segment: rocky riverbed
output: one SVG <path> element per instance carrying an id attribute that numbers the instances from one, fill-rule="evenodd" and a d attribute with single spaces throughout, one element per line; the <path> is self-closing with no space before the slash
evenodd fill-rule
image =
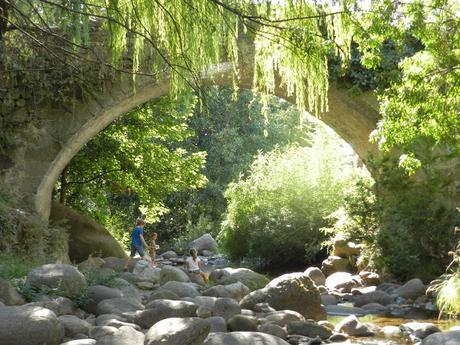
<path id="1" fill-rule="evenodd" d="M 433 322 L 416 322 L 409 320 L 435 315 L 433 292 L 418 279 L 411 280 L 402 285 L 383 283 L 377 274 L 364 271 L 354 275 L 337 269 L 309 267 L 304 271 L 285 274 L 269 281 L 265 276 L 245 268 L 215 268 L 210 273 L 210 284 L 206 285 L 198 276 L 187 274 L 181 267 L 185 258 L 169 250 L 158 258 L 157 267 L 150 267 L 146 261 L 134 260 L 128 272 L 123 272 L 124 260 L 112 257 L 106 258 L 91 257 L 77 266 L 62 264 L 48 264 L 32 270 L 24 280 L 10 282 L 0 280 L 0 345 L 200 345 L 252 345 L 377 344 L 382 345 L 416 343 L 424 345 L 460 345 L 460 331 L 441 329 Z M 196 240 L 193 245 L 212 262 L 225 263 L 221 258 L 212 254 L 215 245 L 198 245 L 213 242 L 208 238 Z M 398 320 L 394 324 L 387 320 Z"/>

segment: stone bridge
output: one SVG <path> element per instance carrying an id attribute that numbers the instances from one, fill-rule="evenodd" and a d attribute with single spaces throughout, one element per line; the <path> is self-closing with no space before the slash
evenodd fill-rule
<path id="1" fill-rule="evenodd" d="M 132 83 L 119 76 L 109 89 L 96 95 L 91 101 L 76 103 L 72 109 L 58 108 L 49 106 L 36 110 L 38 125 L 28 130 L 23 136 L 23 146 L 10 155 L 12 162 L 11 166 L 3 171 L 7 185 L 18 186 L 22 206 L 37 212 L 45 219 L 49 218 L 53 188 L 62 171 L 83 146 L 114 120 L 138 106 L 157 97 L 167 95 L 169 91 L 169 83 L 167 79 L 157 83 L 153 78 L 142 76 L 137 77 L 134 88 Z M 319 115 L 320 119 L 338 133 L 344 140 L 348 142 L 359 156 L 364 160 L 368 152 L 376 151 L 375 145 L 369 143 L 369 135 L 376 126 L 378 120 L 377 101 L 371 94 L 358 97 L 351 96 L 347 90 L 332 85 L 329 91 L 329 111 Z M 232 67 L 224 63 L 213 67 L 202 77 L 205 85 L 233 86 Z M 251 50 L 243 50 L 244 58 L 239 62 L 237 83 L 239 87 L 251 89 L 253 81 L 253 61 Z M 279 84 L 273 94 L 295 104 L 295 97 Z"/>

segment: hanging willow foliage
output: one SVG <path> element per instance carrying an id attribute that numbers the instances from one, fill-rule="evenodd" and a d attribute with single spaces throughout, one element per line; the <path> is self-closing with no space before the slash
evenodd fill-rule
<path id="1" fill-rule="evenodd" d="M 277 77 L 290 94 L 295 96 L 298 106 L 317 114 L 327 109 L 328 72 L 327 59 L 334 51 L 344 60 L 348 59 L 352 32 L 348 16 L 355 1 L 348 0 L 336 1 L 331 5 L 305 0 L 266 1 L 240 0 L 19 0 L 11 0 L 12 12 L 8 19 L 10 24 L 22 28 L 33 26 L 44 32 L 68 39 L 73 45 L 74 52 L 79 53 L 83 49 L 90 49 L 94 43 L 90 33 L 93 27 L 102 27 L 105 35 L 95 35 L 96 39 L 106 38 L 110 59 L 102 63 L 123 69 L 129 57 L 129 68 L 133 74 L 148 71 L 159 78 L 167 75 L 171 82 L 171 92 L 176 94 L 191 86 L 199 85 L 201 73 L 208 67 L 224 61 L 232 62 L 236 70 L 238 60 L 238 39 L 242 33 L 252 36 L 255 44 L 255 72 L 254 87 L 266 93 L 274 92 Z"/>

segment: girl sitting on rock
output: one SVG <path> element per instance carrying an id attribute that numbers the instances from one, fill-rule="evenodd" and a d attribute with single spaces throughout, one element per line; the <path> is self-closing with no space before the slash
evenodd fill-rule
<path id="1" fill-rule="evenodd" d="M 203 267 L 203 263 L 201 260 L 197 255 L 197 250 L 193 248 L 189 250 L 191 256 L 186 259 L 185 266 L 189 274 L 196 274 L 200 275 L 206 284 L 208 283 L 208 278 L 206 274 L 202 271 Z"/>

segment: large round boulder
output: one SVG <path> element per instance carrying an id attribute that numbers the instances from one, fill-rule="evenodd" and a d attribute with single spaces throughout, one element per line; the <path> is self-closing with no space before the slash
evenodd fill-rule
<path id="1" fill-rule="evenodd" d="M 415 278 L 411 280 L 410 280 L 402 286 L 396 289 L 393 293 L 398 295 L 406 299 L 415 299 L 420 296 L 424 295 L 425 291 L 426 291 L 426 287 L 420 279 L 416 278 Z"/>
<path id="2" fill-rule="evenodd" d="M 361 246 L 356 244 L 352 242 L 348 242 L 348 241 L 342 238 L 338 238 L 334 240 L 333 247 L 333 255 L 339 257 L 348 258 L 352 256 L 359 256 L 361 251 Z"/>
<path id="3" fill-rule="evenodd" d="M 423 340 L 420 345 L 460 345 L 460 331 L 450 331 L 446 332 L 440 332 L 432 334 L 423 339 Z"/>
<path id="4" fill-rule="evenodd" d="M 363 294 L 355 297 L 354 303 L 356 307 L 361 307 L 370 303 L 377 303 L 382 305 L 385 306 L 394 302 L 394 298 L 390 295 L 383 291 L 375 291 Z"/>
<path id="5" fill-rule="evenodd" d="M 304 273 L 316 284 L 314 285 L 320 286 L 324 286 L 326 278 L 323 273 L 319 268 L 315 267 L 310 267 L 306 269 Z"/>
<path id="6" fill-rule="evenodd" d="M 321 271 L 325 274 L 323 275 L 328 276 L 336 272 L 352 272 L 352 268 L 350 264 L 350 262 L 348 258 L 344 258 L 337 256 L 330 256 L 326 259 L 322 263 Z"/>
<path id="7" fill-rule="evenodd" d="M 237 282 L 232 284 L 226 285 L 217 285 L 210 288 L 202 292 L 203 296 L 223 297 L 232 298 L 239 301 L 245 296 L 249 294 L 250 292 L 249 288 L 241 282 Z"/>
<path id="8" fill-rule="evenodd" d="M 160 284 L 164 284 L 170 281 L 186 282 L 190 282 L 190 278 L 188 276 L 184 271 L 179 268 L 172 266 L 165 266 L 161 269 L 160 278 Z"/>
<path id="9" fill-rule="evenodd" d="M 97 340 L 97 345 L 144 345 L 144 340 L 145 338 L 143 333 L 138 331 L 131 327 L 127 326 L 122 326 L 115 332 L 102 337 Z"/>
<path id="10" fill-rule="evenodd" d="M 266 302 L 272 307 L 277 310 L 283 310 L 285 309 L 297 311 L 306 318 L 317 320 L 325 319 L 326 315 L 325 311 L 321 304 L 320 294 L 317 288 L 310 278 L 303 273 L 297 273 L 285 274 L 271 281 L 265 288 L 254 291 L 245 297 L 240 302 L 241 308 L 253 309 L 256 304 Z"/>
<path id="11" fill-rule="evenodd" d="M 65 332 L 64 328 L 53 312 L 48 309 L 25 305 L 20 307 L 10 306 L 0 308 L 0 344 L 5 345 L 40 345 L 44 344 L 51 345 L 59 345 L 64 336 Z"/>
<path id="12" fill-rule="evenodd" d="M 246 268 L 223 268 L 214 270 L 210 275 L 210 280 L 215 282 L 218 284 L 226 285 L 238 282 L 240 282 L 246 286 L 252 291 L 265 287 L 269 282 L 268 278 L 263 275 Z"/>
<path id="13" fill-rule="evenodd" d="M 151 327 L 145 336 L 145 345 L 161 345 L 165 344 L 172 345 L 201 345 L 209 333 L 210 329 L 209 323 L 202 319 L 198 318 L 168 318 L 157 323 Z"/>
<path id="14" fill-rule="evenodd" d="M 345 292 L 350 292 L 352 288 L 359 286 L 359 282 L 357 282 L 355 278 L 349 273 L 345 272 L 336 272 L 327 277 L 326 282 L 326 287 L 330 290 L 339 290 Z"/>
<path id="15" fill-rule="evenodd" d="M 0 301 L 9 306 L 16 305 L 23 305 L 25 302 L 24 298 L 21 296 L 11 284 L 8 280 L 0 279 Z"/>
<path id="16" fill-rule="evenodd" d="M 143 328 L 148 328 L 160 321 L 164 319 L 173 318 L 181 318 L 192 317 L 196 315 L 196 312 L 199 306 L 193 302 L 172 300 L 154 300 L 146 305 L 146 310 L 136 312 L 134 319 L 134 322 Z"/>
<path id="17" fill-rule="evenodd" d="M 97 314 L 101 315 L 104 314 L 122 314 L 126 312 L 132 312 L 145 309 L 144 307 L 140 302 L 133 298 L 122 297 L 118 298 L 105 299 L 98 303 L 97 308 Z"/>
<path id="18" fill-rule="evenodd" d="M 180 282 L 174 281 L 169 281 L 161 287 L 158 291 L 169 291 L 174 293 L 180 297 L 195 297 L 201 295 L 197 288 L 195 284 L 191 283 Z"/>
<path id="19" fill-rule="evenodd" d="M 85 260 L 92 254 L 97 253 L 105 257 L 110 256 L 124 258 L 126 255 L 122 247 L 104 227 L 96 222 L 91 218 L 77 211 L 53 201 L 51 209 L 50 221 L 55 222 L 66 220 L 70 226 L 69 237 L 69 256 L 72 262 L 80 262 Z"/>
<path id="20" fill-rule="evenodd" d="M 214 252 L 217 249 L 218 245 L 217 243 L 211 235 L 207 233 L 189 243 L 189 248 L 195 248 L 200 254 L 204 250 L 210 251 Z"/>
<path id="21" fill-rule="evenodd" d="M 279 337 L 264 333 L 256 332 L 240 332 L 222 333 L 219 332 L 215 333 L 210 333 L 202 345 L 261 345 L 259 344 L 268 345 L 289 345 L 289 343 Z"/>
<path id="22" fill-rule="evenodd" d="M 87 287 L 87 283 L 83 274 L 79 272 L 77 268 L 71 265 L 63 264 L 47 264 L 34 269 L 28 273 L 26 281 L 26 286 L 38 289 L 45 287 L 49 288 L 59 295 L 72 298 L 82 295 L 85 291 Z"/>
<path id="23" fill-rule="evenodd" d="M 98 303 L 106 299 L 119 298 L 123 297 L 123 293 L 119 289 L 113 288 L 108 287 L 100 285 L 95 285 L 89 287 L 87 291 L 87 298 L 82 308 L 86 311 L 95 314 L 97 311 L 97 307 Z"/>

